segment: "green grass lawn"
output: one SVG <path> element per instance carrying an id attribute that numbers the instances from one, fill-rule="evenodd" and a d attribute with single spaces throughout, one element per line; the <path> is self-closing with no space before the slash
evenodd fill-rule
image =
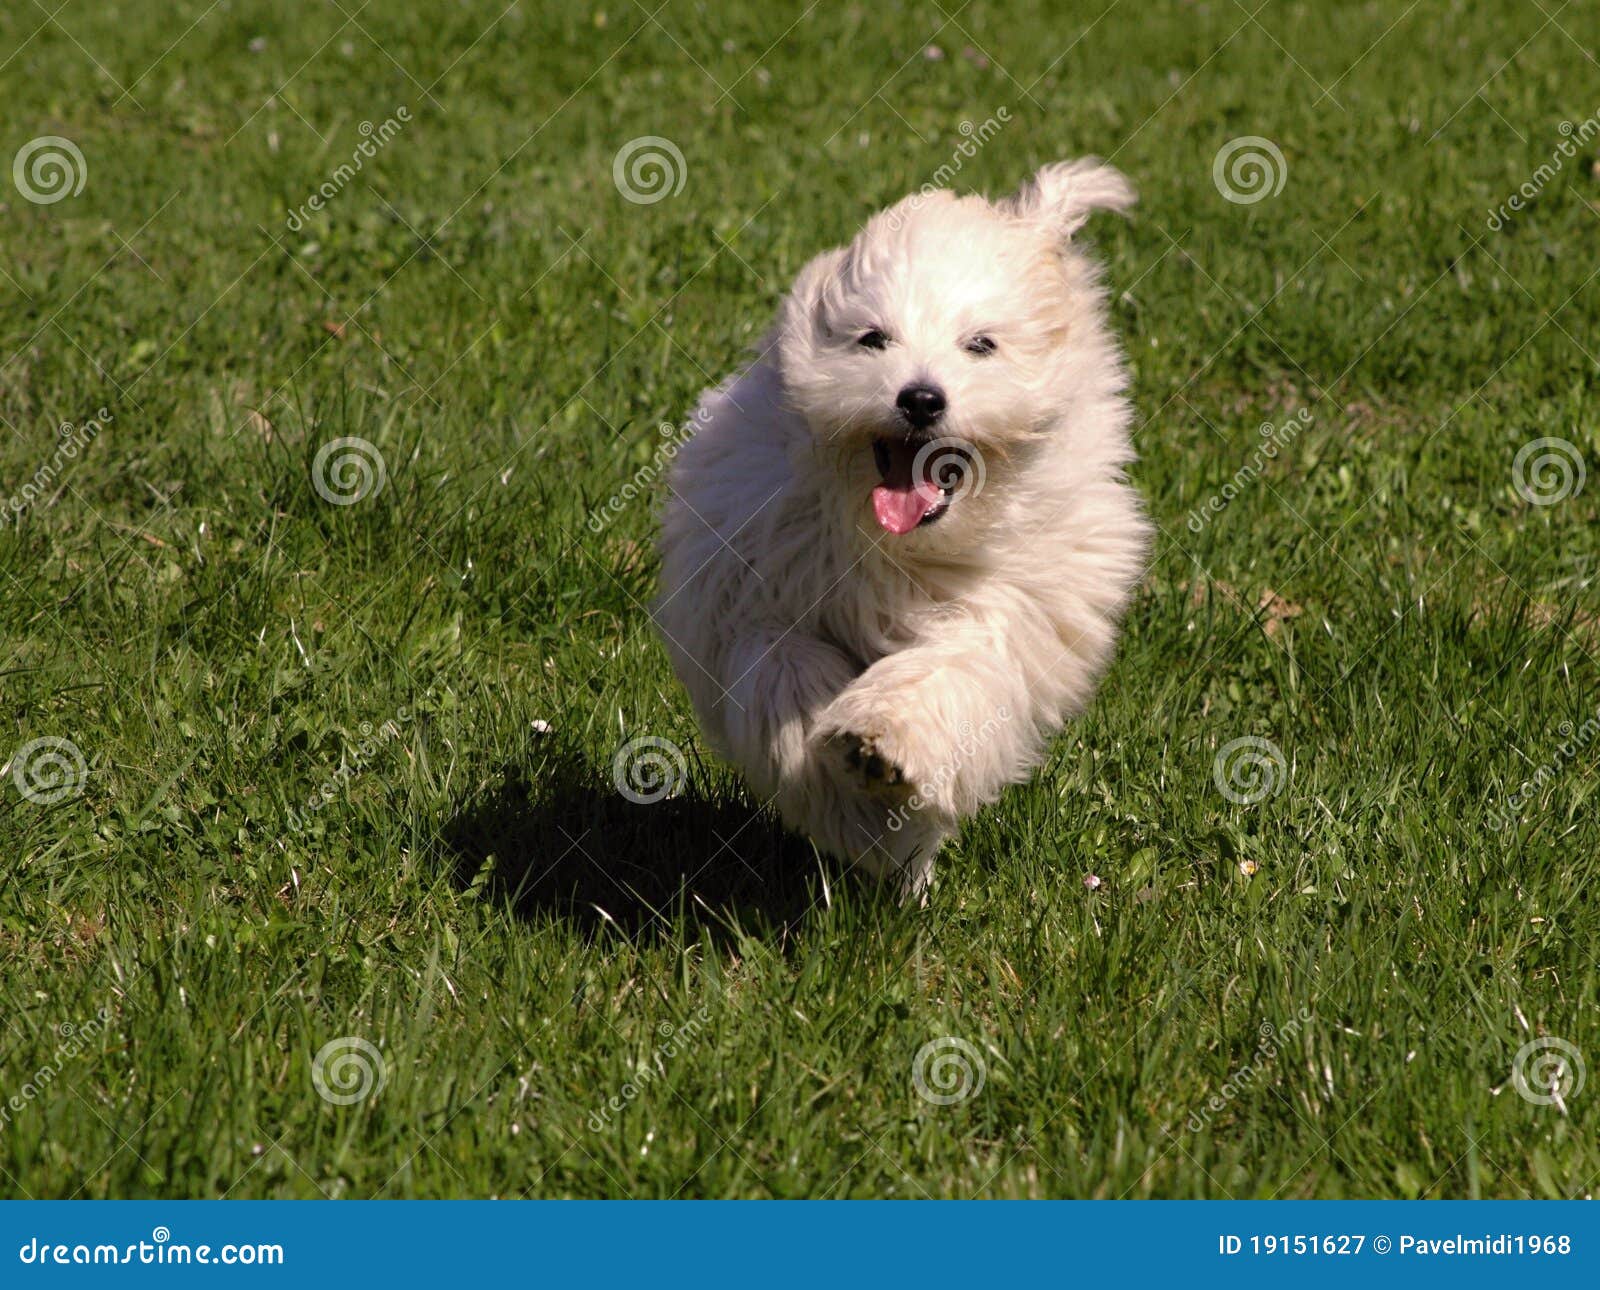
<path id="1" fill-rule="evenodd" d="M 42 136 L 61 136 L 0 173 L 0 993 L 0 1193 L 11 1196 L 1580 1196 L 1600 1182 L 1600 1060 L 1598 478 L 1600 471 L 1600 79 L 1592 2 L 1239 3 L 551 4 L 46 0 L 0 13 L 1 166 Z M 1092 226 L 1136 379 L 1138 484 L 1161 528 L 1156 555 L 1102 694 L 1037 775 L 964 830 L 925 909 L 903 908 L 814 858 L 705 749 L 646 617 L 663 435 L 759 336 L 794 272 L 884 204 L 946 172 L 958 188 L 1006 192 L 1041 162 L 1105 154 L 1142 190 L 1135 217 Z M 681 748 L 687 775 L 667 799 L 636 806 L 613 786 L 615 752 L 644 735 Z M 684 159 L 655 202 L 620 194 L 613 159 L 642 135 L 668 139 Z M 1226 198 L 1212 172 L 1219 150 L 1248 135 L 1272 142 L 1267 188 Z M 321 449 L 348 437 L 383 480 L 316 466 Z"/>

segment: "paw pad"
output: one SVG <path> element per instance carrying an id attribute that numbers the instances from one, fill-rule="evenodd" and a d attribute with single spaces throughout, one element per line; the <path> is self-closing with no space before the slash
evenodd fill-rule
<path id="1" fill-rule="evenodd" d="M 846 765 L 874 787 L 898 787 L 904 785 L 906 781 L 903 771 L 896 763 L 883 755 L 871 738 L 848 734 L 843 737 Z"/>

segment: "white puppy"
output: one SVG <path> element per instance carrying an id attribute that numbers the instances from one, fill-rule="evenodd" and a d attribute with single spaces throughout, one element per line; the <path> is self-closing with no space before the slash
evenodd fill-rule
<path id="1" fill-rule="evenodd" d="M 1094 159 L 1046 166 L 1016 194 L 998 202 L 939 191 L 910 197 L 872 218 L 849 246 L 823 253 L 802 270 L 757 361 L 701 400 L 695 433 L 674 462 L 661 540 L 662 592 L 654 616 L 708 738 L 766 800 L 820 848 L 920 894 L 929 882 L 936 851 L 962 819 L 1031 772 L 1066 719 L 1083 708 L 1112 651 L 1118 621 L 1142 568 L 1149 528 L 1123 470 L 1132 457 L 1124 364 L 1108 328 L 1096 268 L 1070 241 L 1095 208 L 1127 209 L 1135 197 L 1123 175 Z"/>

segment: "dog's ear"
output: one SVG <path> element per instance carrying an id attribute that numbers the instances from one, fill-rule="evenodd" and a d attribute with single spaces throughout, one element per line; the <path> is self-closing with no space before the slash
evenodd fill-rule
<path id="1" fill-rule="evenodd" d="M 999 203 L 1000 207 L 1013 215 L 1047 224 L 1063 239 L 1068 238 L 1085 224 L 1093 211 L 1103 209 L 1125 212 L 1136 202 L 1137 196 L 1129 180 L 1118 170 L 1094 156 L 1054 163 L 1043 167 L 1014 194 Z"/>
<path id="2" fill-rule="evenodd" d="M 827 333 L 827 297 L 830 291 L 837 292 L 839 275 L 847 256 L 847 250 L 841 247 L 819 254 L 802 269 L 784 303 L 784 330 L 795 336 L 807 336 L 815 340 L 821 340 Z"/>

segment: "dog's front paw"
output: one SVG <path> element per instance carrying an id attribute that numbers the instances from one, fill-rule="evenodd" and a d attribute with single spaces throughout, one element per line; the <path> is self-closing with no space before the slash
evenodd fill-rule
<path id="1" fill-rule="evenodd" d="M 898 691 L 885 695 L 861 689 L 853 689 L 840 696 L 821 715 L 813 732 L 821 757 L 829 763 L 839 781 L 899 807 L 907 806 L 915 813 L 929 811 L 940 816 L 953 815 L 948 792 L 950 778 L 928 744 L 926 734 L 927 722 L 914 719 L 917 706 Z"/>
<path id="2" fill-rule="evenodd" d="M 915 744 L 891 712 L 863 701 L 863 696 L 846 695 L 824 714 L 815 732 L 823 759 L 830 763 L 838 781 L 899 807 L 918 792 L 918 768 L 914 761 Z"/>
<path id="3" fill-rule="evenodd" d="M 911 791 L 907 773 L 887 746 L 887 741 L 881 736 L 859 734 L 851 731 L 841 731 L 832 738 L 847 771 L 870 791 L 893 795 L 902 795 Z"/>

